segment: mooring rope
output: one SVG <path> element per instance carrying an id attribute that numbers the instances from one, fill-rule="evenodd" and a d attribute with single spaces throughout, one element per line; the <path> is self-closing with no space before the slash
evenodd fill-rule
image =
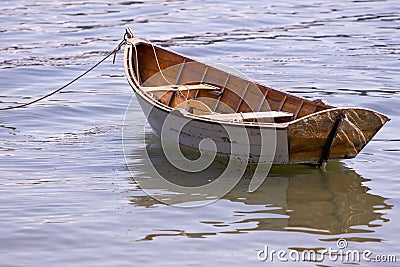
<path id="1" fill-rule="evenodd" d="M 4 107 L 5 108 L 0 108 L 0 112 L 2 110 L 8 110 L 22 108 L 31 105 L 49 97 L 61 91 L 81 78 L 87 74 L 98 66 L 108 58 L 112 55 L 114 55 L 113 62 L 114 65 L 116 54 L 126 42 L 126 41 L 125 37 L 116 47 L 113 51 L 109 52 L 106 56 L 90 68 L 74 79 L 61 87 L 45 95 L 30 102 L 14 106 Z"/>

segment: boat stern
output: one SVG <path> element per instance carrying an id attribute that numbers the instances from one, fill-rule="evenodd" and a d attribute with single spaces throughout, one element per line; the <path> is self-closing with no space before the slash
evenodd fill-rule
<path id="1" fill-rule="evenodd" d="M 384 115 L 372 110 L 360 108 L 334 108 L 315 113 L 291 122 L 288 127 L 289 158 L 291 163 L 312 163 L 319 164 L 329 159 L 343 159 L 354 158 L 368 143 L 383 126 L 383 125 L 391 119 Z"/>

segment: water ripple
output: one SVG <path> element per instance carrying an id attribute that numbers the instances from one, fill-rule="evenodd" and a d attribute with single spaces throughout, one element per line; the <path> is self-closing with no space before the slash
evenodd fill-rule
<path id="1" fill-rule="evenodd" d="M 62 93 L 28 108 L 0 113 L 0 213 L 0 257 L 2 265 L 35 266 L 87 266 L 91 265 L 126 266 L 134 262 L 142 266 L 171 265 L 250 266 L 257 263 L 256 251 L 266 245 L 273 249 L 320 247 L 335 247 L 337 238 L 347 238 L 352 247 L 383 254 L 400 247 L 396 236 L 399 217 L 398 184 L 399 129 L 399 95 L 400 14 L 397 0 L 279 1 L 152 0 L 146 1 L 113 1 L 108 3 L 95 0 L 71 1 L 27 1 L 17 0 L 0 5 L 0 106 L 24 103 L 36 97 L 41 96 L 73 79 L 112 50 L 121 39 L 126 27 L 131 27 L 137 36 L 207 62 L 217 62 L 239 70 L 248 77 L 308 98 L 325 98 L 335 105 L 373 108 L 389 115 L 392 119 L 356 159 L 329 165 L 327 174 L 304 166 L 275 166 L 271 178 L 254 195 L 246 192 L 248 178 L 216 204 L 197 209 L 176 209 L 159 203 L 142 192 L 128 171 L 123 153 L 121 132 L 125 110 L 133 94 L 124 77 L 121 53 L 117 57 L 117 65 L 108 61 Z M 136 165 L 133 175 L 144 175 L 140 142 L 132 156 Z M 139 124 L 144 123 L 144 117 L 138 105 L 135 115 Z"/>

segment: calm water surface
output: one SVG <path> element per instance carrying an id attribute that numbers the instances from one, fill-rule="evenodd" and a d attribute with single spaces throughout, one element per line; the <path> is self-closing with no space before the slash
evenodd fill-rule
<path id="1" fill-rule="evenodd" d="M 2 107 L 25 102 L 45 94 L 72 79 L 100 59 L 118 43 L 127 27 L 131 27 L 138 36 L 207 62 L 221 63 L 237 69 L 252 79 L 311 98 L 324 98 L 337 106 L 357 106 L 375 109 L 391 117 L 392 121 L 387 124 L 357 158 L 329 164 L 326 173 L 304 166 L 275 166 L 270 173 L 270 177 L 256 193 L 247 193 L 249 179 L 244 179 L 233 191 L 217 202 L 203 207 L 186 209 L 167 206 L 146 195 L 135 183 L 134 177 L 144 175 L 141 160 L 144 152 L 140 142 L 130 156 L 137 160 L 137 168 L 129 172 L 124 158 L 121 135 L 125 111 L 133 95 L 124 77 L 122 55 L 118 54 L 115 66 L 109 60 L 80 81 L 59 94 L 28 108 L 0 112 L 0 266 L 255 266 L 271 264 L 257 260 L 257 251 L 267 246 L 274 250 L 336 249 L 336 239 L 346 238 L 349 249 L 370 250 L 375 254 L 394 254 L 400 262 L 399 158 L 400 154 L 399 94 L 400 82 L 400 8 L 397 0 L 355 1 L 346 0 L 328 1 L 195 1 L 113 1 L 109 4 L 96 1 L 17 1 L 1 1 L 0 14 L 0 103 Z M 342 265 L 340 261 L 326 261 L 322 263 L 301 261 L 298 265 Z M 138 126 L 145 126 L 144 117 L 138 105 L 132 116 L 137 116 Z M 378 265 L 364 260 L 361 265 Z"/>

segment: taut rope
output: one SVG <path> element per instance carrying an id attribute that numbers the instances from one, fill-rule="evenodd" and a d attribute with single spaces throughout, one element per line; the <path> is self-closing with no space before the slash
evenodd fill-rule
<path id="1" fill-rule="evenodd" d="M 8 110 L 22 108 L 31 105 L 49 97 L 61 91 L 81 78 L 87 74 L 98 66 L 108 58 L 112 55 L 114 55 L 113 62 L 114 64 L 115 60 L 116 54 L 121 48 L 124 44 L 125 44 L 126 40 L 124 36 L 124 40 L 121 41 L 114 50 L 110 52 L 102 59 L 90 68 L 74 79 L 61 87 L 45 95 L 30 102 L 14 106 L 4 107 L 5 108 L 0 108 L 0 111 L 4 110 Z"/>

